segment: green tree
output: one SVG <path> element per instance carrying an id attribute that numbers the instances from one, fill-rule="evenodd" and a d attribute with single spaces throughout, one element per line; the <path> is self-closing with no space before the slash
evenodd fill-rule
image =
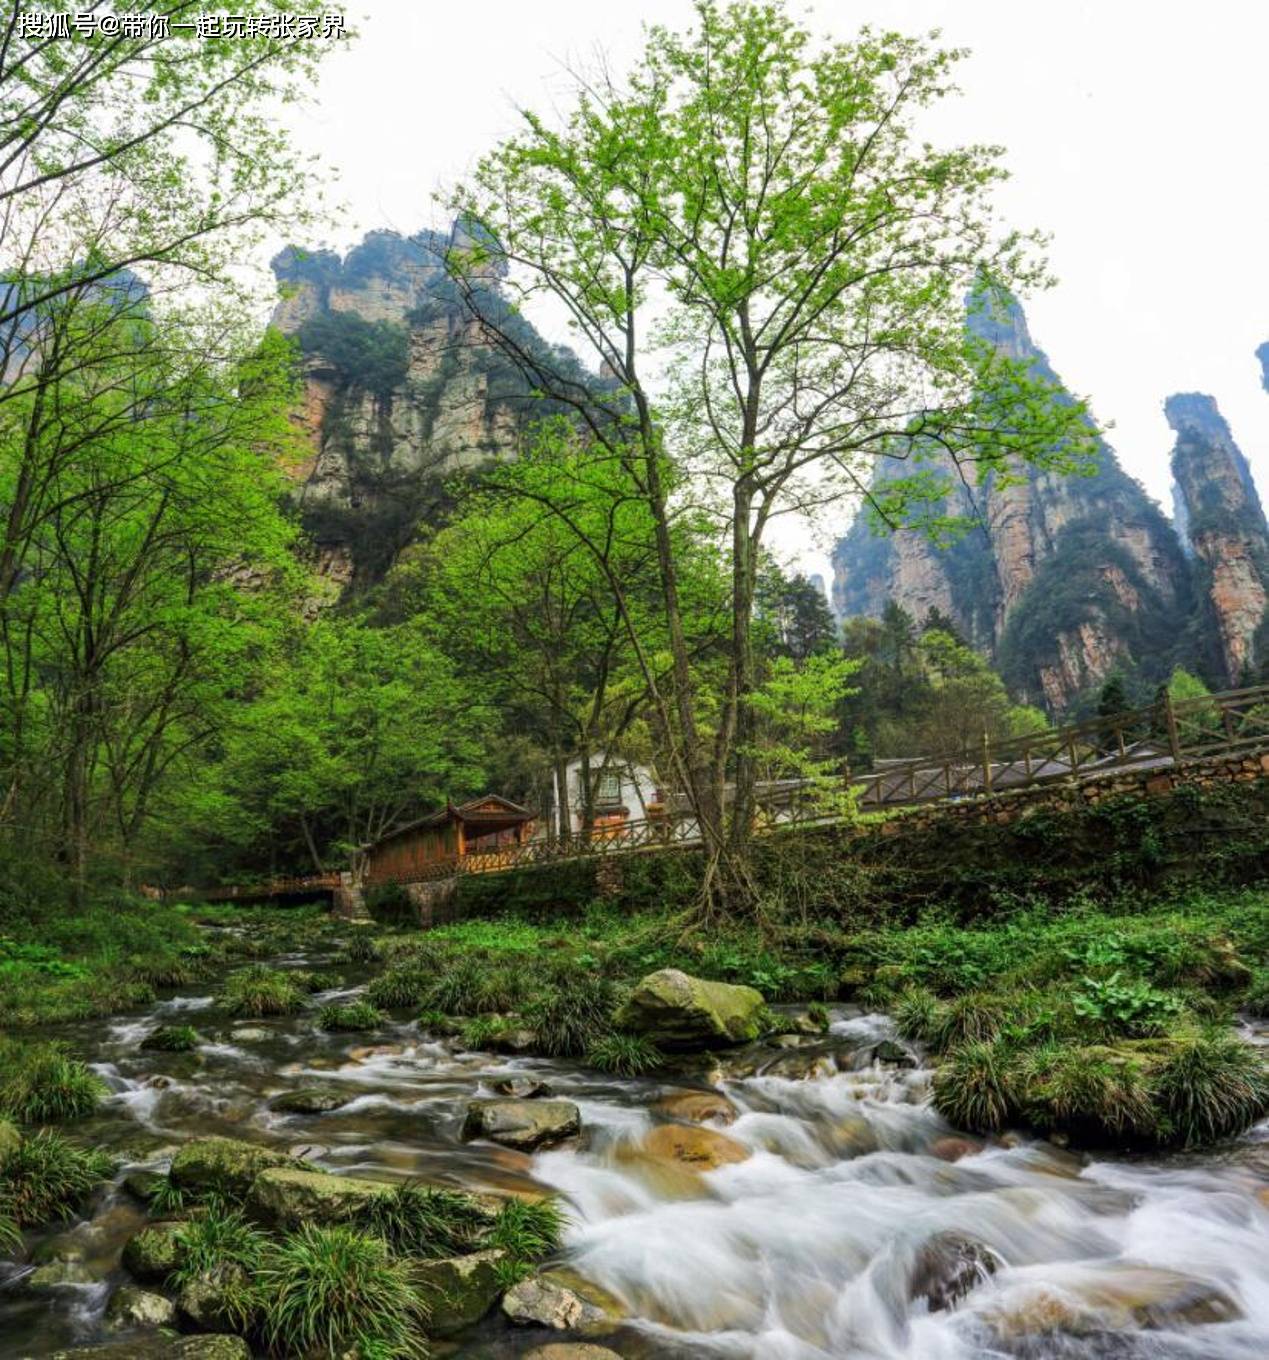
<path id="1" fill-rule="evenodd" d="M 1090 435 L 1079 404 L 1055 402 L 1051 385 L 966 331 L 964 297 L 1044 282 L 1033 240 L 995 233 L 989 197 L 1003 175 L 992 147 L 936 148 L 912 136 L 914 118 L 949 93 L 951 71 L 961 54 L 891 33 L 862 32 L 854 42 L 820 44 L 778 4 L 720 4 L 699 0 L 694 32 L 650 31 L 644 55 L 623 82 L 603 76 L 579 83 L 572 111 L 559 128 L 527 113 L 523 132 L 489 156 L 457 203 L 470 228 L 454 269 L 477 280 L 495 259 L 522 298 L 553 294 L 618 388 L 610 395 L 567 378 L 517 345 L 497 317 L 481 316 L 487 334 L 531 371 L 536 387 L 575 409 L 598 454 L 626 462 L 652 515 L 674 679 L 668 693 L 648 682 L 664 728 L 677 736 L 673 775 L 691 802 L 709 850 L 703 905 L 754 901 L 744 854 L 754 812 L 756 692 L 761 680 L 752 622 L 761 552 L 773 517 L 864 489 L 873 458 L 910 456 L 935 444 L 958 461 L 1003 474 L 1015 458 L 1061 470 L 1087 456 Z M 717 722 L 708 736 L 699 730 L 671 525 L 683 497 L 706 501 L 726 550 L 731 598 L 727 670 Z M 891 483 L 893 504 L 945 498 L 946 488 L 916 476 Z"/>

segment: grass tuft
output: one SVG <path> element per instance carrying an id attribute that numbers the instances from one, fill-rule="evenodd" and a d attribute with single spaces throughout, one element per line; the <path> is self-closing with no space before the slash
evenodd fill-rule
<path id="1" fill-rule="evenodd" d="M 81 1118 L 94 1110 L 107 1093 L 106 1084 L 83 1063 L 68 1056 L 61 1045 L 54 1043 L 25 1043 L 0 1040 L 0 1068 L 8 1069 L 0 1085 L 0 1114 L 26 1124 L 52 1123 Z"/>
<path id="2" fill-rule="evenodd" d="M 1010 1053 L 1002 1043 L 977 1040 L 966 1044 L 953 1052 L 935 1073 L 933 1084 L 935 1106 L 950 1122 L 958 1127 L 978 1132 L 1000 1132 L 1013 1116 L 1017 1106 L 1014 1083 L 1009 1061 Z"/>
<path id="3" fill-rule="evenodd" d="M 326 1032 L 362 1032 L 377 1029 L 385 1022 L 386 1016 L 367 1000 L 358 1000 L 344 1005 L 333 1004 L 322 1007 L 317 1016 L 317 1025 Z"/>
<path id="4" fill-rule="evenodd" d="M 221 1005 L 230 1015 L 253 1018 L 294 1014 L 303 1008 L 305 1000 L 304 993 L 289 973 L 259 964 L 254 964 L 230 974 L 223 984 L 219 999 Z"/>
<path id="5" fill-rule="evenodd" d="M 613 1033 L 600 1038 L 591 1046 L 584 1057 L 587 1065 L 601 1071 L 628 1077 L 639 1077 L 654 1071 L 664 1063 L 664 1056 L 660 1049 L 646 1037 L 617 1033 Z"/>
<path id="6" fill-rule="evenodd" d="M 1187 1148 L 1240 1134 L 1269 1111 L 1269 1077 L 1262 1054 L 1227 1031 L 1209 1030 L 1182 1037 L 1155 1077 L 1155 1091 L 1170 1124 L 1171 1141 Z"/>
<path id="7" fill-rule="evenodd" d="M 421 1332 L 426 1310 L 411 1280 L 409 1262 L 395 1258 L 384 1241 L 345 1225 L 322 1227 L 307 1224 L 272 1249 L 255 1277 L 263 1311 L 263 1335 L 271 1350 L 286 1356 L 341 1355 L 356 1350 L 365 1355 L 369 1343 L 381 1354 L 406 1360 L 427 1355 Z"/>
<path id="8" fill-rule="evenodd" d="M 487 1211 L 468 1195 L 406 1181 L 388 1194 L 373 1197 L 357 1215 L 356 1225 L 385 1241 L 398 1255 L 430 1258 L 444 1258 L 481 1249 L 489 1224 Z"/>
<path id="9" fill-rule="evenodd" d="M 18 1146 L 9 1153 L 0 1172 L 0 1212 L 21 1229 L 67 1218 L 79 1210 L 94 1188 L 113 1173 L 114 1164 L 107 1155 L 97 1149 L 82 1149 L 54 1131 L 41 1130 L 22 1138 Z"/>
<path id="10" fill-rule="evenodd" d="M 535 1262 L 551 1255 L 559 1249 L 565 1223 L 565 1219 L 557 1199 L 551 1198 L 533 1202 L 511 1199 L 502 1206 L 486 1240 L 486 1246 L 504 1250 L 517 1262 Z"/>
<path id="11" fill-rule="evenodd" d="M 200 1035 L 194 1027 L 187 1025 L 161 1025 L 147 1036 L 141 1043 L 142 1050 L 172 1052 L 186 1052 L 195 1049 L 201 1041 Z"/>

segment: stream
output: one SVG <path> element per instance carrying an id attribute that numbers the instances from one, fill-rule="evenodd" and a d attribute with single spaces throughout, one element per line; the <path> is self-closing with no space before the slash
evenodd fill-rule
<path id="1" fill-rule="evenodd" d="M 144 1011 L 59 1031 L 103 1074 L 113 1093 L 97 1115 L 72 1130 L 117 1155 L 122 1168 L 80 1221 L 27 1235 L 32 1256 L 80 1260 L 92 1280 L 32 1293 L 22 1285 L 32 1265 L 0 1264 L 0 1357 L 43 1357 L 62 1347 L 108 1339 L 103 1317 L 111 1290 L 126 1281 L 119 1252 L 147 1215 L 122 1184 L 132 1170 L 164 1170 L 174 1148 L 188 1137 L 221 1134 L 277 1147 L 337 1173 L 420 1180 L 481 1190 L 555 1189 L 568 1205 L 565 1262 L 623 1302 L 630 1319 L 593 1341 L 633 1360 L 703 1357 L 881 1360 L 1263 1360 L 1269 1356 L 1269 1124 L 1210 1154 L 1159 1159 L 1079 1157 L 1041 1140 L 1012 1136 L 984 1146 L 956 1134 L 928 1105 L 928 1071 L 874 1060 L 875 1044 L 895 1036 L 887 1018 L 837 1006 L 829 1035 L 702 1059 L 674 1080 L 620 1080 L 561 1062 L 477 1054 L 400 1022 L 370 1035 L 323 1035 L 309 1012 L 285 1019 L 231 1022 L 218 1013 L 206 983 L 170 995 Z M 528 1073 L 580 1107 L 584 1132 L 578 1145 L 528 1155 L 458 1137 L 466 1102 L 501 1078 Z M 750 1155 L 705 1173 L 647 1155 L 641 1141 L 665 1116 L 653 1107 L 670 1092 L 713 1087 L 733 1104 L 735 1121 L 716 1126 Z M 508 1325 L 496 1312 L 473 1332 L 436 1353 L 503 1360 L 566 1335 Z M 932 1261 L 968 1239 L 975 1245 L 963 1299 L 936 1312 L 913 1285 Z M 317 1084 L 341 1089 L 350 1102 L 323 1115 L 284 1115 L 268 1108 L 277 1094 Z M 207 1041 L 193 1054 L 146 1052 L 140 1043 L 156 1024 L 195 1024 Z M 356 994 L 359 972 L 343 967 L 347 988 L 313 996 L 312 1007 Z M 317 953 L 274 960 L 279 967 L 327 967 Z"/>

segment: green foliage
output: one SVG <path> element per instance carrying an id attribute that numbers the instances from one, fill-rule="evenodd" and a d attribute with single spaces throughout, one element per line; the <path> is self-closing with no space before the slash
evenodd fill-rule
<path id="1" fill-rule="evenodd" d="M 345 1004 L 333 1004 L 322 1007 L 317 1016 L 317 1027 L 329 1032 L 357 1032 L 373 1030 L 382 1026 L 386 1017 L 369 1001 L 364 999 Z"/>
<path id="2" fill-rule="evenodd" d="M 23 1229 L 70 1217 L 80 1209 L 92 1191 L 113 1173 L 114 1163 L 108 1155 L 98 1149 L 82 1149 L 52 1130 L 40 1130 L 23 1137 L 0 1168 L 0 1215 Z"/>
<path id="3" fill-rule="evenodd" d="M 396 1254 L 405 1257 L 445 1258 L 483 1249 L 490 1224 L 488 1212 L 469 1195 L 405 1181 L 386 1195 L 375 1195 L 357 1214 L 356 1224 L 368 1233 L 385 1241 Z"/>
<path id="4" fill-rule="evenodd" d="M 1262 1055 L 1226 1030 L 1214 1030 L 1185 1035 L 1180 1039 L 1154 1077 L 1154 1086 L 1169 1124 L 1169 1140 L 1187 1148 L 1239 1134 L 1269 1111 L 1269 1075 Z"/>
<path id="5" fill-rule="evenodd" d="M 1011 1053 L 1001 1042 L 972 1041 L 959 1048 L 936 1070 L 933 1084 L 935 1105 L 948 1120 L 959 1127 L 982 1132 L 1000 1132 L 1014 1117 L 1018 1106 L 1013 1074 L 1010 1069 Z"/>
<path id="6" fill-rule="evenodd" d="M 537 1035 L 540 1051 L 551 1056 L 584 1056 L 611 1033 L 613 1012 L 617 1003 L 616 989 L 608 979 L 591 974 L 571 973 L 558 978 L 554 985 L 547 984 L 538 989 L 524 1010 L 525 1020 Z"/>
<path id="7" fill-rule="evenodd" d="M 152 1213 L 159 1218 L 180 1216 L 186 1208 L 186 1196 L 184 1190 L 166 1176 L 148 1203 Z"/>
<path id="8" fill-rule="evenodd" d="M 1084 977 L 1071 1003 L 1077 1015 L 1106 1025 L 1117 1031 L 1139 1038 L 1164 1032 L 1168 1024 L 1182 1009 L 1182 1002 L 1175 996 L 1161 991 L 1140 980 L 1124 980 L 1118 970 L 1103 979 Z"/>
<path id="9" fill-rule="evenodd" d="M 369 1002 L 382 1008 L 397 1009 L 419 1005 L 432 983 L 433 967 L 429 964 L 410 959 L 400 962 L 395 962 L 368 984 L 365 995 Z"/>
<path id="10" fill-rule="evenodd" d="M 188 1052 L 198 1047 L 201 1037 L 196 1029 L 189 1025 L 161 1025 L 147 1036 L 142 1042 L 141 1047 L 146 1050 L 173 1052 Z"/>
<path id="11" fill-rule="evenodd" d="M 1158 1118 L 1143 1065 L 1132 1054 L 1114 1050 L 1049 1043 L 1014 1058 L 1024 1092 L 1022 1099 L 1028 1119 L 1039 1128 L 1062 1131 L 1096 1143 L 1114 1139 L 1149 1139 L 1155 1135 Z"/>
<path id="12" fill-rule="evenodd" d="M 81 1118 L 91 1113 L 108 1092 L 105 1083 L 83 1063 L 69 1056 L 61 1045 L 54 1043 L 27 1044 L 4 1039 L 0 1035 L 0 1068 L 5 1073 L 0 1080 L 0 1114 L 26 1124 L 59 1122 Z"/>
<path id="13" fill-rule="evenodd" d="M 367 321 L 354 311 L 322 311 L 306 320 L 299 329 L 298 338 L 301 349 L 306 353 L 317 353 L 335 365 L 348 385 L 364 388 L 384 399 L 404 383 L 408 366 L 408 335 L 403 325 L 385 321 Z"/>
<path id="14" fill-rule="evenodd" d="M 219 1003 L 230 1015 L 255 1018 L 293 1014 L 303 1009 L 305 1002 L 304 993 L 287 972 L 256 964 L 230 974 L 223 984 L 218 997 Z"/>
<path id="15" fill-rule="evenodd" d="M 559 1248 L 565 1224 L 565 1219 L 558 1200 L 553 1197 L 533 1202 L 516 1199 L 508 1199 L 500 1209 L 485 1239 L 486 1247 L 506 1251 L 516 1262 L 535 1262 L 551 1255 Z"/>
<path id="16" fill-rule="evenodd" d="M 181 1226 L 176 1235 L 179 1251 L 179 1264 L 172 1277 L 172 1283 L 178 1286 L 206 1277 L 223 1276 L 230 1268 L 238 1268 L 250 1274 L 260 1267 L 270 1246 L 268 1237 L 249 1222 L 241 1212 L 216 1199 L 211 1199 L 199 1213 Z"/>
<path id="17" fill-rule="evenodd" d="M 664 1062 L 664 1056 L 654 1043 L 642 1036 L 614 1033 L 602 1037 L 593 1043 L 585 1055 L 586 1064 L 601 1071 L 627 1077 L 641 1077 L 658 1069 Z"/>
<path id="18" fill-rule="evenodd" d="M 426 1310 L 411 1280 L 409 1263 L 393 1257 L 384 1241 L 345 1225 L 322 1227 L 306 1225 L 271 1250 L 255 1276 L 263 1317 L 263 1333 L 270 1348 L 281 1355 L 301 1357 L 319 1350 L 337 1356 L 353 1348 L 372 1345 L 397 1360 L 407 1360 L 427 1354 L 420 1332 Z"/>
<path id="19" fill-rule="evenodd" d="M 380 956 L 379 945 L 372 935 L 365 930 L 361 930 L 348 938 L 341 952 L 341 959 L 348 963 L 365 963 L 377 961 Z"/>

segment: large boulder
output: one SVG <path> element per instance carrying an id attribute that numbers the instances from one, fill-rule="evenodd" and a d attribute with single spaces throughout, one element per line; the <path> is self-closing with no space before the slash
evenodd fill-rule
<path id="1" fill-rule="evenodd" d="M 498 1267 L 507 1254 L 499 1249 L 452 1258 L 418 1261 L 414 1268 L 414 1276 L 428 1309 L 427 1331 L 432 1335 L 442 1337 L 462 1330 L 480 1320 L 496 1303 L 505 1286 Z"/>
<path id="2" fill-rule="evenodd" d="M 766 1013 L 764 998 L 757 989 L 695 978 L 676 969 L 664 969 L 642 978 L 614 1018 L 619 1027 L 648 1037 L 665 1050 L 688 1050 L 748 1042 L 760 1037 Z"/>
<path id="3" fill-rule="evenodd" d="M 246 1272 L 237 1264 L 227 1264 L 187 1281 L 181 1288 L 177 1298 L 179 1314 L 199 1331 L 209 1333 L 234 1333 L 240 1328 L 239 1312 L 234 1306 L 233 1295 L 240 1293 L 247 1282 Z"/>
<path id="4" fill-rule="evenodd" d="M 245 1195 L 258 1175 L 267 1168 L 289 1165 L 292 1160 L 285 1155 L 257 1145 L 226 1137 L 207 1137 L 188 1142 L 179 1149 L 171 1161 L 170 1178 L 177 1187 L 197 1193 L 217 1192 L 231 1198 L 240 1198 Z"/>
<path id="5" fill-rule="evenodd" d="M 670 1092 L 660 1098 L 654 1107 L 657 1111 L 674 1119 L 700 1123 L 715 1121 L 725 1124 L 732 1124 L 739 1114 L 736 1107 L 722 1092 L 712 1091 L 682 1090 Z"/>
<path id="6" fill-rule="evenodd" d="M 87 1265 L 80 1261 L 56 1259 L 38 1267 L 23 1279 L 22 1287 L 32 1292 L 40 1293 L 65 1286 L 94 1284 L 99 1276 Z"/>
<path id="7" fill-rule="evenodd" d="M 570 1101 L 558 1099 L 542 1099 L 526 1100 L 485 1099 L 468 1102 L 462 1130 L 463 1140 L 486 1139 L 515 1149 L 530 1150 L 559 1143 L 580 1133 L 581 1126 L 579 1108 Z"/>
<path id="8" fill-rule="evenodd" d="M 178 1267 L 182 1258 L 182 1250 L 177 1236 L 185 1225 L 177 1220 L 151 1224 L 132 1236 L 125 1246 L 122 1255 L 122 1264 L 136 1280 L 145 1283 L 161 1283 Z"/>
<path id="9" fill-rule="evenodd" d="M 510 1321 L 522 1325 L 546 1327 L 554 1330 L 591 1332 L 610 1330 L 622 1320 L 626 1311 L 620 1302 L 605 1290 L 566 1268 L 555 1268 L 540 1273 L 513 1286 L 502 1298 L 502 1311 Z"/>
<path id="10" fill-rule="evenodd" d="M 105 1323 L 110 1329 L 154 1328 L 174 1326 L 177 1316 L 176 1304 L 163 1295 L 125 1284 L 115 1291 L 111 1297 L 105 1313 Z"/>
<path id="11" fill-rule="evenodd" d="M 391 1193 L 393 1186 L 387 1183 L 326 1173 L 292 1165 L 265 1169 L 255 1180 L 247 1196 L 247 1206 L 252 1215 L 268 1225 L 284 1229 L 297 1227 L 304 1223 L 328 1224 L 347 1220 L 371 1200 Z"/>

